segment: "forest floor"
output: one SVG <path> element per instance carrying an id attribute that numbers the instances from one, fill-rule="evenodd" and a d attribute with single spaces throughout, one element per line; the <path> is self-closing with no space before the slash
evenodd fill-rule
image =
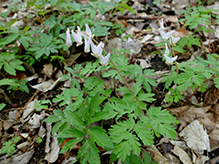
<path id="1" fill-rule="evenodd" d="M 164 45 L 154 46 L 160 42 L 160 37 L 158 32 L 159 22 L 162 18 L 165 26 L 170 30 L 175 30 L 173 36 L 179 38 L 194 36 L 199 39 L 200 44 L 192 43 L 183 47 L 184 50 L 180 50 L 175 52 L 178 57 L 177 63 L 195 60 L 197 56 L 204 58 L 210 53 L 219 54 L 219 24 L 215 23 L 217 21 L 212 13 L 219 14 L 219 12 L 211 12 L 211 27 L 214 31 L 210 33 L 206 33 L 200 30 L 196 27 L 192 29 L 185 25 L 185 21 L 179 21 L 186 15 L 179 13 L 189 6 L 197 7 L 198 3 L 194 0 L 190 1 L 173 0 L 161 1 L 155 5 L 150 0 L 140 1 L 133 0 L 126 3 L 136 12 L 134 16 L 129 10 L 125 9 L 122 16 L 120 10 L 113 12 L 107 12 L 103 15 L 97 12 L 95 20 L 114 22 L 120 25 L 121 30 L 111 28 L 107 31 L 111 34 L 104 36 L 95 37 L 95 39 L 106 43 L 106 50 L 110 52 L 114 48 L 118 49 L 125 48 L 132 52 L 123 54 L 128 60 L 128 64 L 139 64 L 143 69 L 153 69 L 156 74 L 149 78 L 156 80 L 157 86 L 152 86 L 152 93 L 154 93 L 155 102 L 147 104 L 149 106 L 161 106 L 169 111 L 181 123 L 176 128 L 177 136 L 175 141 L 163 136 L 154 138 L 154 146 L 142 146 L 142 150 L 148 153 L 153 162 L 157 161 L 161 164 L 165 163 L 184 164 L 188 164 L 192 163 L 199 164 L 203 163 L 214 164 L 219 163 L 219 90 L 211 80 L 205 82 L 207 86 L 207 90 L 203 92 L 186 90 L 183 94 L 184 98 L 177 103 L 173 102 L 169 103 L 165 102 L 165 97 L 168 91 L 165 87 L 165 83 L 161 82 L 163 75 L 167 73 L 171 72 L 172 65 L 166 64 L 162 57 L 165 48 Z M 26 71 L 17 71 L 15 76 L 4 74 L 8 78 L 15 78 L 20 81 L 27 78 L 32 79 L 28 84 L 29 94 L 18 89 L 9 91 L 8 86 L 1 86 L 0 103 L 5 103 L 6 105 L 0 114 L 0 146 L 2 149 L 3 144 L 14 136 L 19 137 L 19 141 L 15 145 L 13 155 L 5 154 L 0 154 L 0 163 L 5 164 L 14 163 L 18 164 L 53 163 L 71 163 L 71 161 L 76 159 L 79 145 L 69 152 L 58 154 L 63 145 L 57 147 L 57 143 L 51 136 L 52 124 L 48 124 L 43 121 L 46 117 L 53 115 L 53 110 L 58 109 L 62 110 L 63 107 L 58 107 L 58 103 L 53 102 L 52 99 L 57 95 L 62 93 L 67 84 L 59 80 L 59 71 L 65 74 L 63 70 L 64 64 L 61 62 L 47 60 L 37 61 L 31 66 L 25 66 Z M 10 5 L 11 1 L 0 1 L 0 13 L 8 12 L 7 17 L 0 16 L 0 22 L 13 22 L 13 26 L 21 28 L 28 26 L 36 27 L 41 27 L 45 26 L 44 22 L 49 19 L 56 13 L 56 17 L 63 14 L 56 5 L 52 7 L 48 4 L 41 11 L 37 11 L 32 7 L 25 9 L 13 9 Z M 70 67 L 76 63 L 84 63 L 97 60 L 95 58 L 86 54 L 82 46 L 76 47 L 74 43 L 68 50 L 71 55 L 64 56 L 60 50 L 57 54 L 65 58 L 65 63 Z M 204 9 L 219 9 L 219 1 L 203 2 Z M 46 107 L 38 111 L 34 105 L 37 100 L 50 100 Z M 109 155 L 103 151 L 101 157 L 101 163 L 120 163 L 119 161 L 115 162 L 109 162 Z M 15 43 L 11 43 L 6 46 L 16 46 L 20 48 L 18 55 L 25 54 L 25 47 L 19 46 Z M 109 89 L 114 88 L 113 79 L 105 79 Z M 90 74 L 88 72 L 87 77 L 92 76 L 99 76 L 94 73 Z M 125 84 L 120 81 L 116 84 L 123 87 Z M 132 86 L 135 84 L 131 80 L 127 82 Z M 18 6 L 26 2 L 17 2 Z M 1 38 L 5 37 L 4 33 L 1 33 Z M 78 3 L 86 4 L 87 2 L 82 1 Z M 61 31 L 65 34 L 66 29 Z M 4 79 L 1 75 L 0 79 Z"/>

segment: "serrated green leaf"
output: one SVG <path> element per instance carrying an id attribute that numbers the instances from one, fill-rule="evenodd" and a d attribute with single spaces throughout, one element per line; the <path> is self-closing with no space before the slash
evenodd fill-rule
<path id="1" fill-rule="evenodd" d="M 61 119 L 55 116 L 50 116 L 48 117 L 44 120 L 44 121 L 48 123 L 56 122 L 57 121 L 61 121 Z"/>
<path id="2" fill-rule="evenodd" d="M 133 90 L 135 97 L 141 89 L 140 85 L 142 85 L 140 83 L 136 83 L 133 87 Z"/>
<path id="3" fill-rule="evenodd" d="M 175 128 L 171 125 L 167 124 L 160 124 L 159 130 L 161 130 L 159 132 L 163 135 L 168 137 L 168 138 L 172 139 L 172 140 L 176 138 L 176 132 Z"/>
<path id="4" fill-rule="evenodd" d="M 141 101 L 152 102 L 156 100 L 157 99 L 152 98 L 154 95 L 154 93 L 140 93 L 138 96 L 138 100 Z"/>
<path id="5" fill-rule="evenodd" d="M 125 87 L 121 87 L 117 89 L 119 91 L 127 94 L 131 94 L 132 96 L 132 92 L 127 88 Z"/>
<path id="6" fill-rule="evenodd" d="M 87 139 L 87 140 L 79 150 L 78 153 L 78 157 L 76 158 L 81 158 L 80 161 L 81 164 L 88 164 L 86 163 L 94 164 L 98 164 L 102 163 L 100 161 L 99 151 L 96 147 L 96 145 L 92 142 L 90 138 Z"/>
<path id="7" fill-rule="evenodd" d="M 153 139 L 154 139 L 153 135 L 152 135 L 150 130 L 146 128 L 148 127 L 145 126 L 145 124 L 143 124 L 139 122 L 135 125 L 134 130 L 143 143 L 145 145 L 152 146 L 153 144 Z"/>
<path id="8" fill-rule="evenodd" d="M 65 124 L 65 122 L 61 121 L 59 122 L 58 122 L 53 126 L 52 130 L 52 134 L 56 133 L 63 124 Z"/>
<path id="9" fill-rule="evenodd" d="M 106 36 L 110 34 L 111 33 L 107 31 L 111 28 L 109 27 L 103 27 L 99 25 L 97 26 L 94 28 L 95 27 L 91 27 L 91 30 L 95 36 Z"/>
<path id="10" fill-rule="evenodd" d="M 91 136 L 92 140 L 93 140 L 99 145 L 105 149 L 110 150 L 114 149 L 113 148 L 113 145 L 111 140 L 103 129 L 99 127 L 90 127 L 88 131 L 88 134 Z"/>
<path id="11" fill-rule="evenodd" d="M 16 76 L 16 71 L 12 66 L 7 63 L 5 63 L 4 66 L 4 70 L 10 74 L 14 76 Z"/>
<path id="12" fill-rule="evenodd" d="M 114 154 L 115 153 L 118 159 L 119 157 L 121 161 L 124 161 L 128 155 L 129 156 L 131 153 L 131 147 L 129 142 L 128 141 L 124 141 L 124 142 L 119 143 L 121 144 L 116 145 L 114 149 L 113 150 Z"/>
<path id="13" fill-rule="evenodd" d="M 112 125 L 111 127 L 113 128 L 109 129 L 109 133 L 112 135 L 110 136 L 114 135 L 115 135 L 115 136 L 120 134 L 121 133 L 126 132 L 128 129 L 128 131 L 133 129 L 135 124 L 134 120 L 130 118 L 131 119 L 122 122 L 122 121 L 117 123 L 117 125 Z"/>
<path id="14" fill-rule="evenodd" d="M 5 85 L 15 86 L 19 86 L 19 85 L 15 83 L 12 79 L 3 79 L 1 80 L 0 81 L 0 86 Z"/>
<path id="15" fill-rule="evenodd" d="M 65 144 L 62 148 L 60 152 L 61 153 L 63 153 L 69 150 L 70 149 L 71 150 L 77 143 L 82 141 L 84 138 L 74 138 L 76 139 L 72 139 L 66 143 Z"/>
<path id="16" fill-rule="evenodd" d="M 91 116 L 92 117 L 95 113 L 95 112 L 99 106 L 100 93 L 98 91 L 92 98 L 90 103 L 89 106 L 89 111 L 90 109 L 89 113 Z"/>
<path id="17" fill-rule="evenodd" d="M 128 140 L 129 144 L 130 143 L 132 150 L 136 155 L 140 155 L 141 150 L 140 146 L 142 145 L 137 141 L 139 140 L 134 134 L 130 134 L 130 136 Z"/>
<path id="18" fill-rule="evenodd" d="M 195 78 L 195 83 L 199 86 L 201 86 L 203 83 L 205 79 L 205 77 L 200 73 L 196 75 Z"/>
<path id="19" fill-rule="evenodd" d="M 214 78 L 213 80 L 215 84 L 216 87 L 219 88 L 219 78 Z"/>
<path id="20" fill-rule="evenodd" d="M 67 110 L 64 110 L 65 117 L 68 119 L 69 123 L 70 123 L 75 126 L 81 127 L 82 129 L 82 127 L 85 128 L 86 127 L 84 121 L 83 122 L 82 118 L 79 117 L 78 113 Z"/>
<path id="21" fill-rule="evenodd" d="M 61 110 L 54 110 L 53 112 L 56 116 L 60 118 L 65 119 L 65 118 Z"/>
<path id="22" fill-rule="evenodd" d="M 7 105 L 5 103 L 1 103 L 0 106 L 0 111 Z"/>
<path id="23" fill-rule="evenodd" d="M 111 112 L 107 111 L 99 111 L 101 112 L 96 112 L 91 119 L 90 123 L 96 122 L 104 119 L 107 120 L 105 119 L 109 119 L 109 113 Z"/>

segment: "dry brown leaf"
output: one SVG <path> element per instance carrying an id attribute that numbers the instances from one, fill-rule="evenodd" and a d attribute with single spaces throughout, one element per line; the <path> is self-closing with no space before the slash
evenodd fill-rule
<path id="1" fill-rule="evenodd" d="M 207 132 L 203 127 L 198 120 L 194 120 L 194 121 L 185 127 L 179 134 L 179 136 L 183 137 L 187 144 L 189 148 L 195 151 L 200 154 L 203 154 L 204 150 L 208 150 L 206 151 L 210 152 L 210 145 L 209 138 Z"/>
<path id="2" fill-rule="evenodd" d="M 194 106 L 189 107 L 187 106 L 183 107 L 181 107 L 172 109 L 171 108 L 170 113 L 177 117 L 181 124 L 178 130 L 180 131 L 189 123 L 197 119 L 198 120 L 206 127 L 208 132 L 211 132 L 215 127 L 216 121 L 214 118 L 214 117 L 213 113 L 209 112 L 208 112 L 211 108 L 211 106 L 203 107 L 199 108 Z"/>
<path id="3" fill-rule="evenodd" d="M 157 148 L 153 145 L 154 146 L 148 146 L 147 145 L 146 150 L 149 155 L 154 161 L 158 161 L 159 163 L 160 164 L 169 164 L 168 158 L 167 160 L 160 152 L 159 152 Z"/>
<path id="4" fill-rule="evenodd" d="M 172 150 L 171 151 L 178 156 L 179 156 L 179 157 L 183 164 L 193 164 L 191 160 L 191 157 L 182 149 L 178 146 L 177 145 L 173 147 L 175 148 Z"/>
<path id="5" fill-rule="evenodd" d="M 55 72 L 57 68 L 54 68 L 52 64 L 50 62 L 49 64 L 45 64 L 43 65 L 44 69 L 43 67 L 43 72 L 50 78 L 51 78 L 54 72 Z"/>
<path id="6" fill-rule="evenodd" d="M 3 127 L 6 132 L 10 127 L 11 127 L 12 123 L 6 120 L 3 122 Z"/>

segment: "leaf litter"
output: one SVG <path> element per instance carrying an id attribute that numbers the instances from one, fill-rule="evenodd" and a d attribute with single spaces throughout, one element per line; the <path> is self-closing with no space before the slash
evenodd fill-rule
<path id="1" fill-rule="evenodd" d="M 160 145 L 168 144 L 172 144 L 173 148 L 163 155 L 159 150 L 159 145 L 145 148 L 154 161 L 158 161 L 161 163 L 182 163 L 188 164 L 193 163 L 199 164 L 203 163 L 209 159 L 204 153 L 204 149 L 209 152 L 219 147 L 219 129 L 218 114 L 219 110 L 218 99 L 218 89 L 212 88 L 206 92 L 204 99 L 204 104 L 198 105 L 197 95 L 193 97 L 197 100 L 189 105 L 175 108 L 173 103 L 168 106 L 170 113 L 177 117 L 181 124 L 178 128 L 178 136 L 176 141 L 167 140 L 164 142 L 160 142 Z M 132 35 L 126 39 L 113 36 L 113 38 L 107 41 L 108 44 L 106 49 L 111 50 L 114 48 L 121 49 L 123 46 L 133 52 L 127 56 L 141 65 L 143 69 L 152 67 L 153 63 L 157 67 L 159 67 L 156 62 L 152 62 L 153 57 L 147 61 L 147 58 L 143 58 L 146 53 L 142 53 L 143 49 L 146 48 L 146 51 L 150 51 L 144 42 L 151 44 L 153 48 L 155 44 L 159 42 L 158 32 L 154 30 L 158 28 L 158 23 L 156 19 L 147 22 L 134 19 L 130 19 L 126 22 L 132 22 L 132 24 L 128 23 L 127 27 L 128 31 L 120 36 L 122 37 L 128 34 Z M 60 149 L 56 138 L 51 138 L 51 124 L 46 124 L 46 129 L 43 125 L 43 120 L 47 114 L 43 111 L 36 113 L 34 105 L 36 99 L 33 101 L 29 102 L 25 108 L 20 121 L 24 124 L 24 128 L 29 136 L 37 135 L 36 134 L 42 138 L 46 138 L 45 149 L 45 154 L 44 159 L 52 163 L 56 161 L 59 157 L 59 153 Z M 0 157 L 0 162 L 9 163 L 28 163 L 31 159 L 34 153 L 34 147 L 30 144 L 34 142 L 34 138 L 27 141 L 22 140 L 14 153 L 19 152 L 18 154 L 11 157 L 6 156 Z M 42 67 L 44 74 L 50 79 L 39 84 L 35 84 L 31 86 L 43 93 L 47 93 L 53 90 L 61 83 L 60 72 L 58 76 L 54 77 L 58 68 L 50 63 L 47 63 Z M 8 118 L 3 124 L 1 130 L 1 135 L 12 136 L 11 131 L 12 127 L 18 130 L 21 125 L 13 115 L 18 113 L 16 109 L 13 113 L 8 111 Z M 173 0 L 172 5 L 167 3 L 161 3 L 157 5 L 165 12 L 173 10 L 177 15 L 186 5 L 196 5 L 196 1 L 185 1 Z M 173 34 L 176 36 L 188 36 L 189 31 L 180 28 L 180 26 L 177 16 L 163 15 L 165 22 L 171 25 L 169 27 L 179 29 Z M 180 60 L 188 60 L 196 51 L 192 48 L 187 48 L 185 53 L 177 54 Z M 70 66 L 78 60 L 83 55 L 78 52 L 75 56 L 70 55 L 66 60 L 66 64 Z M 25 26 L 26 21 L 20 20 L 11 25 L 17 27 Z M 109 88 L 113 88 L 112 79 L 106 79 L 105 82 Z M 142 30 L 145 25 L 149 25 L 152 29 L 151 31 Z M 215 31 L 214 36 L 218 39 L 218 26 L 215 26 Z M 155 78 L 157 83 L 159 84 L 162 77 L 161 75 Z M 219 3 L 215 1 L 215 4 L 207 7 L 217 8 Z M 117 81 L 117 87 L 124 85 Z M 6 142 L 5 138 L 1 139 L 1 143 Z M 206 46 L 202 51 L 208 52 Z M 141 10 L 137 7 L 141 5 L 135 5 L 137 10 Z M 163 63 L 163 67 L 168 67 L 164 62 Z M 33 10 L 32 15 L 37 15 Z M 35 23 L 30 20 L 31 25 Z M 146 16 L 139 13 L 139 16 Z M 14 17 L 19 17 L 19 15 L 14 15 Z M 2 12 L 3 10 L 1 6 L 0 11 Z M 140 53 L 144 54 L 138 57 Z M 15 19 L 10 17 L 7 19 Z M 167 70 L 159 70 L 164 72 Z M 135 83 L 129 82 L 133 85 Z M 25 13 L 22 10 L 21 13 Z M 216 40 L 212 40 L 214 43 Z"/>

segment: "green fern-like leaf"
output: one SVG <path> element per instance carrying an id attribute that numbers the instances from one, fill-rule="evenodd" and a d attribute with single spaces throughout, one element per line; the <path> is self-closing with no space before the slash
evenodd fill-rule
<path id="1" fill-rule="evenodd" d="M 147 128 L 145 124 L 138 122 L 135 126 L 135 127 L 134 129 L 138 136 L 140 138 L 144 145 L 152 146 L 153 144 L 153 139 L 154 139 L 153 135 L 152 135 L 150 130 Z"/>
<path id="2" fill-rule="evenodd" d="M 179 123 L 176 118 L 172 116 L 169 112 L 165 110 L 161 110 L 161 107 L 151 107 L 148 111 L 147 113 L 149 117 L 152 120 L 148 123 L 152 126 L 152 132 L 158 136 L 161 134 L 168 137 L 172 139 L 174 139 L 176 136 L 175 128 L 171 125 L 169 124 L 177 124 Z"/>
<path id="3" fill-rule="evenodd" d="M 87 164 L 87 162 L 91 164 L 98 164 L 102 163 L 100 161 L 100 157 L 98 153 L 100 152 L 90 138 L 87 139 L 87 140 L 79 150 L 78 153 L 78 158 L 77 156 L 78 160 L 80 157 L 80 163 L 83 164 Z"/>

